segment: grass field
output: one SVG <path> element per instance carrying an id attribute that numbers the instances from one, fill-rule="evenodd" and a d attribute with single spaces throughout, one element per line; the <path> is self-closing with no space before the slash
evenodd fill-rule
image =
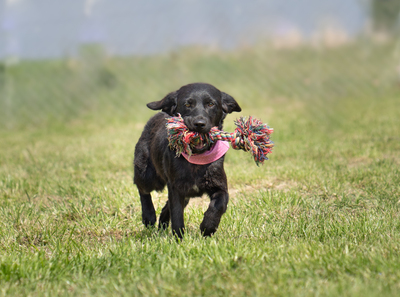
<path id="1" fill-rule="evenodd" d="M 395 69 L 398 57 L 393 44 L 379 46 L 362 44 L 336 49 L 323 50 L 305 49 L 276 52 L 261 47 L 229 53 L 202 52 L 197 49 L 188 49 L 165 56 L 134 58 L 116 58 L 85 60 L 25 62 L 6 68 L 0 81 L 2 85 L 0 147 L 0 296 L 283 296 L 399 296 L 400 286 L 400 88 Z M 141 223 L 140 204 L 136 188 L 132 184 L 132 163 L 134 146 L 147 119 L 154 113 L 145 107 L 145 103 L 156 100 L 183 84 L 195 81 L 207 81 L 235 97 L 242 107 L 242 115 L 255 115 L 274 128 L 273 140 L 277 145 L 264 167 L 257 167 L 245 152 L 229 150 L 225 164 L 230 190 L 230 202 L 216 235 L 206 240 L 200 236 L 199 225 L 207 205 L 207 198 L 192 199 L 185 213 L 187 231 L 183 242 L 177 244 L 170 231 L 146 230 Z M 164 192 L 153 195 L 159 213 L 168 193 Z M 236 114 L 226 118 L 225 129 L 231 132 Z"/>

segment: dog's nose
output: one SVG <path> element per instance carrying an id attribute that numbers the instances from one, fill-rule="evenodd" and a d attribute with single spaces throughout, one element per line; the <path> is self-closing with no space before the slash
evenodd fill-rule
<path id="1" fill-rule="evenodd" d="M 194 125 L 196 129 L 203 129 L 206 125 L 206 121 L 203 119 L 199 119 L 195 121 L 194 124 Z"/>

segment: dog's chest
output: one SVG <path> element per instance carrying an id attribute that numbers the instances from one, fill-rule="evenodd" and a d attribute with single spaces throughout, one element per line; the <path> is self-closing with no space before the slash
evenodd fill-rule
<path id="1" fill-rule="evenodd" d="M 207 185 L 208 183 L 206 179 L 206 174 L 198 175 L 200 174 L 190 174 L 192 175 L 186 177 L 184 182 L 185 186 L 180 189 L 185 189 L 186 195 L 191 196 L 199 196 L 203 194 L 203 193 L 207 191 Z"/>
<path id="2" fill-rule="evenodd" d="M 187 172 L 188 174 L 183 178 L 180 189 L 184 190 L 186 192 L 185 195 L 190 196 L 201 196 L 203 193 L 208 192 L 216 188 L 220 188 L 224 182 L 224 178 L 221 179 L 221 173 L 224 170 L 218 166 L 209 166 L 205 167 L 201 166 L 198 166 L 197 170 L 191 170 Z"/>

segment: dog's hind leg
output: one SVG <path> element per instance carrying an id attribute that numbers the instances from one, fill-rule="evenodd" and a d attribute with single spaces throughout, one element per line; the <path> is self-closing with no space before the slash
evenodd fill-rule
<path id="1" fill-rule="evenodd" d="M 149 159 L 145 159 L 146 156 L 141 156 L 140 151 L 135 155 L 134 164 L 134 184 L 136 184 L 139 192 L 142 210 L 142 220 L 143 224 L 147 227 L 152 226 L 156 223 L 156 215 L 150 192 L 154 190 L 160 191 L 164 188 L 165 182 L 160 178 L 157 175 L 153 165 L 152 164 Z"/>
<path id="2" fill-rule="evenodd" d="M 143 193 L 139 190 L 140 197 L 142 209 L 142 220 L 143 224 L 147 227 L 151 226 L 155 226 L 154 225 L 156 221 L 156 215 L 154 206 L 152 201 L 151 194 L 145 194 Z"/>

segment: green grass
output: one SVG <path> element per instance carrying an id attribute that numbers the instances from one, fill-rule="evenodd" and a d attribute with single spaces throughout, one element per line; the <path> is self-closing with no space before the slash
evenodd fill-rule
<path id="1" fill-rule="evenodd" d="M 81 62 L 49 61 L 21 63 L 6 70 L 5 94 L 14 100 L 0 103 L 8 108 L 0 135 L 0 296 L 120 296 L 398 296 L 400 288 L 400 90 L 395 71 L 392 45 L 379 46 L 358 44 L 319 52 L 311 49 L 276 52 L 262 48 L 226 53 L 200 53 L 195 49 L 183 50 L 170 56 L 138 58 L 109 58 L 99 66 L 98 61 L 86 69 Z M 132 163 L 134 147 L 145 122 L 154 113 L 144 107 L 146 102 L 156 100 L 180 85 L 193 81 L 208 81 L 234 96 L 242 106 L 244 115 L 255 115 L 274 128 L 273 140 L 277 146 L 264 166 L 258 168 L 245 152 L 229 150 L 225 163 L 231 197 L 228 209 L 215 236 L 205 239 L 200 236 L 199 225 L 207 205 L 207 198 L 192 200 L 185 212 L 187 230 L 183 242 L 177 244 L 171 233 L 145 229 L 141 222 L 140 203 L 136 188 L 132 184 Z M 153 195 L 158 213 L 166 198 L 167 192 Z M 226 131 L 232 131 L 235 115 L 229 115 L 225 122 Z M 89 72 L 95 74 L 85 83 L 80 80 Z"/>

